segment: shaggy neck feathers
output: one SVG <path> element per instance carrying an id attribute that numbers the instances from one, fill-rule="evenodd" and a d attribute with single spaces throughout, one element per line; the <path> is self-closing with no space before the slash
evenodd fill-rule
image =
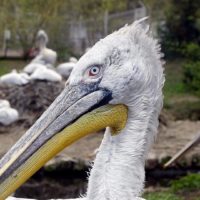
<path id="1" fill-rule="evenodd" d="M 145 174 L 144 168 L 147 151 L 152 143 L 154 136 L 155 136 L 158 124 L 158 115 L 160 108 L 155 109 L 154 107 L 141 99 L 136 102 L 138 103 L 137 110 L 133 109 L 136 106 L 129 106 L 129 115 L 126 127 L 116 136 L 111 136 L 109 128 L 108 127 L 105 133 L 104 138 L 100 147 L 89 178 L 89 182 L 87 196 L 87 200 L 135 200 L 139 196 L 140 196 L 143 189 Z"/>

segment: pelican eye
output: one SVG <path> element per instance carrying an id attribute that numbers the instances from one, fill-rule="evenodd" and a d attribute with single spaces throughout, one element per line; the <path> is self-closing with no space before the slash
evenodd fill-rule
<path id="1" fill-rule="evenodd" d="M 92 66 L 89 70 L 89 76 L 92 77 L 97 76 L 100 72 L 100 66 Z"/>

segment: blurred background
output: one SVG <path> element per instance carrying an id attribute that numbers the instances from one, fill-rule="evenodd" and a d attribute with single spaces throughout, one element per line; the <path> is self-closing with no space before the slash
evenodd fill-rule
<path id="1" fill-rule="evenodd" d="M 16 141 L 36 120 L 62 90 L 65 82 L 78 59 L 92 46 L 100 39 L 121 27 L 143 17 L 148 16 L 152 34 L 160 41 L 164 55 L 166 80 L 164 88 L 164 107 L 160 117 L 159 135 L 146 163 L 146 173 L 147 177 L 144 198 L 151 200 L 200 200 L 200 147 L 196 146 L 176 163 L 167 169 L 163 169 L 163 164 L 197 135 L 200 130 L 200 0 L 145 0 L 141 1 L 135 0 L 28 0 L 0 0 L 0 7 L 0 142 L 0 157 L 2 157 L 5 153 Z M 64 151 L 52 160 L 16 192 L 16 197 L 29 197 L 41 199 L 78 197 L 80 193 L 84 193 L 86 189 L 88 169 L 102 138 L 103 134 L 96 134 L 85 138 Z"/>

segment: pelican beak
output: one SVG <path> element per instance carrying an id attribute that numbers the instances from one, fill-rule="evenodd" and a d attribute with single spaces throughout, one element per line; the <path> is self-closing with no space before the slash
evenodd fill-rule
<path id="1" fill-rule="evenodd" d="M 170 166 L 171 164 L 175 162 L 187 152 L 192 148 L 197 145 L 200 141 L 200 133 L 196 136 L 195 137 L 192 141 L 191 141 L 177 153 L 164 165 L 164 168 L 166 168 Z"/>
<path id="2" fill-rule="evenodd" d="M 115 134 L 125 127 L 127 116 L 127 107 L 123 105 L 110 105 L 109 102 L 112 98 L 112 95 L 110 91 L 106 89 L 99 88 L 97 84 L 90 84 L 86 85 L 67 86 L 63 91 L 36 122 L 23 136 L 0 161 L 0 200 L 4 200 L 26 181 L 30 177 L 37 171 L 49 160 L 66 147 L 77 140 L 91 133 L 99 131 L 106 127 L 111 127 L 112 133 Z"/>

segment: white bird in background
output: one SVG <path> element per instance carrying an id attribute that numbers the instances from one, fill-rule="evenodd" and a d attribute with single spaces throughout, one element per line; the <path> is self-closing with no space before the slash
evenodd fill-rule
<path id="1" fill-rule="evenodd" d="M 23 71 L 28 74 L 32 74 L 35 70 L 39 68 L 39 69 L 46 68 L 48 68 L 44 65 L 39 63 L 31 63 L 29 64 L 25 67 Z"/>
<path id="2" fill-rule="evenodd" d="M 36 80 L 43 80 L 55 82 L 60 82 L 62 79 L 62 77 L 55 71 L 53 65 L 54 67 L 57 58 L 57 54 L 56 52 L 52 50 L 47 48 L 46 46 L 48 42 L 48 37 L 44 30 L 40 30 L 37 35 L 36 39 L 36 43 L 39 48 L 39 54 L 32 60 L 30 64 L 29 64 L 24 68 L 24 72 L 30 74 L 31 79 Z"/>
<path id="3" fill-rule="evenodd" d="M 66 79 L 68 79 L 73 69 L 76 64 L 74 63 L 66 62 L 68 63 L 63 63 L 59 65 L 58 64 L 57 71 L 58 73 Z"/>
<path id="4" fill-rule="evenodd" d="M 25 66 L 24 70 L 25 72 L 30 74 L 34 72 L 36 69 L 41 68 L 45 68 L 43 67 L 50 68 L 54 68 L 55 62 L 56 64 L 57 57 L 57 53 L 54 51 L 46 47 L 46 46 L 48 42 L 48 37 L 44 30 L 39 30 L 36 37 L 36 45 L 39 49 L 39 53 L 31 62 L 31 63 L 26 66 Z"/>
<path id="5" fill-rule="evenodd" d="M 62 79 L 61 75 L 56 72 L 56 71 L 46 68 L 40 68 L 36 69 L 31 75 L 30 78 L 34 80 L 42 80 L 54 82 L 58 82 L 62 81 Z"/>
<path id="6" fill-rule="evenodd" d="M 1 99 L 0 100 L 0 108 L 6 107 L 10 107 L 10 105 L 9 101 Z"/>
<path id="7" fill-rule="evenodd" d="M 70 57 L 69 60 L 69 62 L 73 63 L 77 63 L 78 61 L 76 57 Z"/>
<path id="8" fill-rule="evenodd" d="M 15 70 L 11 70 L 13 71 L 9 73 L 1 76 L 0 79 L 0 83 L 8 85 L 24 85 L 28 83 L 29 83 L 30 79 L 30 77 L 25 73 L 19 73 Z"/>
<path id="9" fill-rule="evenodd" d="M 139 199 L 143 190 L 145 175 L 144 165 L 147 154 L 152 144 L 157 133 L 158 123 L 158 117 L 162 107 L 163 100 L 162 89 L 164 82 L 164 78 L 160 50 L 156 40 L 154 40 L 142 26 L 143 20 L 139 20 L 129 26 L 124 27 L 101 40 L 84 55 L 78 61 L 71 74 L 67 85 L 62 92 L 47 110 L 7 154 L 0 160 L 0 200 L 5 199 L 51 158 L 67 146 L 88 134 L 94 133 L 107 127 L 102 142 L 90 173 L 87 191 L 83 200 L 134 200 Z"/>
<path id="10" fill-rule="evenodd" d="M 10 107 L 10 103 L 6 100 L 0 100 L 0 124 L 6 125 L 10 125 L 11 124 L 19 119 L 19 114 L 17 110 Z"/>
<path id="11" fill-rule="evenodd" d="M 57 58 L 57 53 L 51 49 L 50 49 L 46 47 L 48 42 L 48 37 L 45 31 L 43 30 L 39 30 L 36 37 L 36 45 L 37 45 L 39 49 L 39 53 L 32 61 L 32 62 L 37 63 L 43 64 L 49 66 L 47 65 L 53 66 L 55 65 Z"/>
<path id="12" fill-rule="evenodd" d="M 63 63 L 59 65 L 58 65 L 57 69 L 58 73 L 64 77 L 65 79 L 69 78 L 69 77 L 71 73 L 71 72 L 76 64 L 77 63 L 77 59 L 74 57 L 70 57 L 69 60 L 69 62 Z"/>

